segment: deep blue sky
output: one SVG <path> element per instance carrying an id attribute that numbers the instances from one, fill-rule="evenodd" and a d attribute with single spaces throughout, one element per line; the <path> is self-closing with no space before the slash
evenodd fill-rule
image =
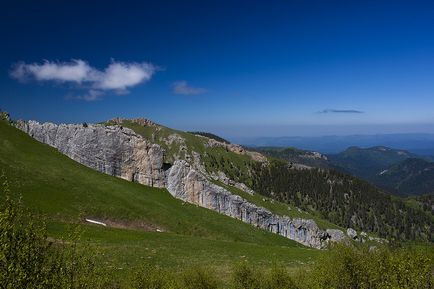
<path id="1" fill-rule="evenodd" d="M 18 1 L 3 1 L 0 5 L 0 108 L 9 111 L 13 117 L 58 122 L 96 122 L 117 116 L 128 117 L 146 117 L 165 125 L 187 130 L 208 130 L 227 136 L 276 136 L 408 132 L 434 132 L 434 1 L 256 1 L 142 1 L 132 2 L 124 0 L 114 4 L 103 1 Z M 88 91 L 89 87 L 58 81 L 18 80 L 9 75 L 16 63 L 43 65 L 44 60 L 60 65 L 78 58 L 100 72 L 112 63 L 150 63 L 158 68 L 149 80 L 122 91 L 106 90 L 98 100 L 88 101 L 79 98 Z M 183 82 L 185 90 L 175 91 L 174 84 Z"/>

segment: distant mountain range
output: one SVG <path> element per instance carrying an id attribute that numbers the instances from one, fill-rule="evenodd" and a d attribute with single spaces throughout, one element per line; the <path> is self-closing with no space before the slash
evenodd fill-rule
<path id="1" fill-rule="evenodd" d="M 337 136 L 303 137 L 268 137 L 246 138 L 237 138 L 230 140 L 250 147 L 296 147 L 300 149 L 316 151 L 326 154 L 336 154 L 352 146 L 365 147 L 383 146 L 406 150 L 419 155 L 434 155 L 434 134 L 380 134 L 376 135 L 359 135 Z"/>
<path id="2" fill-rule="evenodd" d="M 335 167 L 367 180 L 374 180 L 378 175 L 391 166 L 412 157 L 417 157 L 416 155 L 404 150 L 397 150 L 382 146 L 378 146 L 369 148 L 362 148 L 353 146 L 337 154 L 329 154 L 328 156 L 329 162 Z"/>
<path id="3" fill-rule="evenodd" d="M 406 150 L 393 149 L 385 146 L 378 146 L 367 148 L 363 148 L 352 146 L 339 153 L 324 155 L 320 153 L 292 148 L 260 147 L 254 149 L 268 156 L 285 160 L 291 163 L 293 167 L 298 168 L 314 167 L 321 168 L 330 168 L 365 179 L 375 185 L 395 194 L 402 195 L 415 195 L 432 194 L 434 191 L 434 163 L 430 157 L 421 157 Z"/>
<path id="4" fill-rule="evenodd" d="M 367 148 L 351 147 L 340 153 L 327 155 L 330 165 L 339 170 L 346 172 L 364 179 L 393 193 L 404 195 L 418 195 L 432 193 L 434 192 L 434 163 L 430 157 L 422 157 L 405 150 L 399 150 L 377 145 L 376 147 Z"/>

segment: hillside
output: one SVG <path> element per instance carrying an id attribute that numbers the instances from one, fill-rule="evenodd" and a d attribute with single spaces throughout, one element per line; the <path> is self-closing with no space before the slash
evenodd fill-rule
<path id="1" fill-rule="evenodd" d="M 132 269 L 145 259 L 154 264 L 172 267 L 199 265 L 210 266 L 222 274 L 232 265 L 235 259 L 247 259 L 255 264 L 265 265 L 274 262 L 287 266 L 293 266 L 309 260 L 320 252 L 306 248 L 290 240 L 251 226 L 242 222 L 200 207 L 186 203 L 173 197 L 164 189 L 152 188 L 97 172 L 73 161 L 53 148 L 38 142 L 19 130 L 1 121 L 0 126 L 0 168 L 10 183 L 12 189 L 22 194 L 24 204 L 47 217 L 50 235 L 55 238 L 67 234 L 70 222 L 82 224 L 84 231 L 83 239 L 96 244 L 101 252 L 99 257 L 108 270 L 129 265 Z M 84 223 L 84 218 L 91 218 L 107 223 L 108 228 Z"/>
<path id="2" fill-rule="evenodd" d="M 393 192 L 404 195 L 411 195 L 434 194 L 434 163 L 418 158 L 408 158 L 408 159 L 393 165 L 380 173 L 374 178 L 374 182 L 380 186 L 385 188 Z"/>
<path id="3" fill-rule="evenodd" d="M 381 146 L 374 147 L 366 148 L 354 147 L 350 147 L 341 153 L 328 155 L 329 162 L 334 166 L 366 180 L 373 180 L 375 176 L 392 165 L 411 157 L 415 157 L 415 155 L 407 151 L 393 149 Z"/>
<path id="4" fill-rule="evenodd" d="M 432 193 L 434 190 L 434 184 L 432 181 L 432 172 L 430 158 L 426 157 L 421 157 L 404 150 L 399 150 L 381 146 L 367 148 L 351 147 L 339 154 L 327 155 L 330 165 L 343 172 L 347 172 L 366 180 L 392 193 L 400 195 L 418 195 Z"/>
<path id="5" fill-rule="evenodd" d="M 251 196 L 256 193 L 243 183 L 230 179 L 221 169 L 229 168 L 228 173 L 236 172 L 251 175 L 252 162 L 265 163 L 266 159 L 260 154 L 247 151 L 238 146 L 219 143 L 214 140 L 164 128 L 144 119 L 122 121 L 122 125 L 92 124 L 71 125 L 17 121 L 14 125 L 40 141 L 54 147 L 71 158 L 93 169 L 137 183 L 160 188 L 167 188 L 171 195 L 186 202 L 210 209 L 296 241 L 304 245 L 316 248 L 325 248 L 329 242 L 340 241 L 344 234 L 326 230 L 336 226 L 320 220 L 317 215 L 303 214 L 304 218 L 294 215 L 291 210 L 276 210 L 275 206 L 264 206 L 257 202 L 258 198 L 244 198 L 237 193 L 233 193 L 231 188 L 236 188 Z M 167 133 L 169 137 L 161 139 L 162 145 L 152 142 L 143 136 L 124 126 L 124 122 L 144 129 L 151 127 L 157 132 Z M 320 228 L 315 220 L 321 221 L 320 224 L 327 226 Z M 184 139 L 181 134 L 186 134 L 190 139 Z M 166 141 L 167 139 L 178 140 L 175 142 Z M 198 153 L 196 149 L 202 149 L 203 153 Z M 219 160 L 218 166 L 213 162 Z M 237 161 L 244 166 L 238 166 Z M 188 148 L 187 141 L 191 144 Z"/>
<path id="6" fill-rule="evenodd" d="M 346 229 L 350 228 L 375 234 L 381 237 L 402 240 L 430 240 L 432 218 L 419 209 L 409 206 L 401 199 L 392 197 L 366 182 L 350 176 L 330 170 L 319 169 L 303 170 L 295 170 L 285 161 L 274 159 L 268 159 L 259 153 L 247 150 L 237 145 L 222 143 L 209 138 L 167 128 L 145 119 L 114 119 L 101 125 L 57 125 L 48 123 L 42 124 L 35 122 L 17 122 L 16 125 L 40 141 L 48 143 L 75 160 L 99 171 L 150 186 L 165 188 L 176 198 L 216 211 L 315 248 L 322 248 L 335 238 L 340 239 Z M 270 202 L 264 202 L 258 197 L 248 197 L 256 194 L 271 198 Z M 276 201 L 286 203 L 289 210 L 271 204 Z M 339 234 L 326 230 L 341 227 Z M 242 194 L 234 193 L 236 187 Z"/>
<path id="7" fill-rule="evenodd" d="M 146 186 L 100 173 L 75 162 L 52 147 L 42 144 L 5 122 L 0 122 L 0 167 L 11 183 L 12 188 L 22 193 L 25 204 L 47 216 L 51 236 L 56 239 L 67 233 L 70 223 L 80 223 L 85 229 L 83 236 L 87 242 L 98 244 L 98 250 L 103 253 L 97 258 L 107 269 L 125 266 L 133 268 L 145 258 L 153 264 L 174 267 L 202 264 L 211 267 L 224 276 L 236 256 L 262 266 L 276 262 L 285 266 L 296 266 L 301 262 L 305 263 L 321 253 L 303 247 L 286 238 L 273 234 L 220 214 L 174 198 L 166 189 Z M 396 237 L 404 239 L 426 239 L 431 237 L 422 230 L 430 230 L 431 219 L 419 209 L 392 198 L 353 178 L 340 174 L 315 169 L 307 170 L 295 170 L 278 160 L 254 161 L 258 154 L 245 152 L 240 154 L 225 148 L 219 151 L 219 166 L 210 158 L 207 168 L 227 170 L 227 176 L 215 176 L 212 182 L 251 203 L 264 208 L 275 214 L 296 218 L 313 219 L 322 228 L 342 229 L 351 226 L 357 229 L 372 232 L 384 237 Z M 251 184 L 253 189 L 261 194 L 250 192 L 228 177 Z M 84 223 L 85 218 L 106 222 L 108 228 Z M 388 216 L 392 216 L 401 224 L 413 223 L 413 228 L 403 227 L 406 231 L 399 231 L 402 227 L 388 220 Z M 246 159 L 241 170 L 231 158 L 233 154 Z M 207 138 L 191 136 L 190 142 L 199 147 L 201 142 L 207 142 Z M 370 217 L 380 218 L 381 222 L 369 223 Z M 369 208 L 371 215 L 363 214 L 362 208 Z M 86 129 L 93 130 L 92 125 L 86 125 Z M 117 167 L 118 172 L 122 174 L 122 167 Z M 232 175 L 234 171 L 242 172 L 238 175 Z M 349 196 L 343 192 L 354 192 Z M 208 149 L 204 146 L 204 156 Z"/>
<path id="8" fill-rule="evenodd" d="M 419 210 L 409 207 L 401 200 L 385 193 L 366 182 L 332 170 L 294 170 L 284 162 L 277 160 L 268 160 L 259 153 L 250 151 L 236 145 L 220 143 L 212 139 L 174 130 L 154 123 L 147 120 L 131 120 L 115 119 L 105 124 L 118 124 L 132 129 L 146 139 L 161 145 L 166 151 L 165 158 L 168 164 L 177 159 L 185 159 L 212 178 L 235 187 L 241 188 L 245 191 L 253 190 L 257 193 L 288 204 L 297 209 L 290 212 L 304 211 L 314 219 L 325 219 L 332 223 L 344 228 L 352 227 L 356 229 L 374 233 L 386 238 L 431 240 L 430 226 L 432 219 Z M 412 224 L 411 227 L 403 227 L 402 224 Z M 390 154 L 401 156 L 401 152 Z M 377 147 L 378 151 L 383 152 L 383 148 Z"/>
<path id="9" fill-rule="evenodd" d="M 265 148 L 254 148 L 260 152 L 275 159 L 270 161 L 268 166 L 259 165 L 253 170 L 255 182 L 252 187 L 257 191 L 267 196 L 303 209 L 308 212 L 318 214 L 331 222 L 344 227 L 353 227 L 375 233 L 383 237 L 402 238 L 407 238 L 411 239 L 417 236 L 425 236 L 430 238 L 430 225 L 432 221 L 431 217 L 425 215 L 417 209 L 407 207 L 404 201 L 378 189 L 367 182 L 329 168 L 333 168 L 332 160 L 318 153 L 289 148 Z M 358 167 L 358 161 L 366 166 L 374 166 L 381 167 L 412 155 L 408 152 L 380 147 L 376 147 L 369 149 L 352 148 L 346 151 L 351 163 Z M 428 225 L 414 231 L 403 227 L 397 230 L 401 224 L 411 224 L 420 221 Z M 311 170 L 299 170 L 308 166 Z M 355 154 L 360 160 L 352 158 Z M 356 152 L 353 156 L 352 152 Z"/>

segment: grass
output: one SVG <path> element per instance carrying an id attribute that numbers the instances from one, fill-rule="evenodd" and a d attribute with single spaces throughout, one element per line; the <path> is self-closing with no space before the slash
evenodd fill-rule
<path id="1" fill-rule="evenodd" d="M 258 265 L 268 266 L 274 262 L 287 266 L 295 266 L 313 259 L 322 252 L 306 248 L 286 238 L 253 227 L 242 222 L 206 209 L 186 203 L 172 197 L 167 190 L 148 187 L 103 174 L 88 168 L 70 159 L 53 148 L 38 142 L 5 122 L 0 121 L 0 171 L 8 178 L 12 190 L 22 194 L 24 204 L 47 217 L 50 237 L 58 238 L 67 232 L 66 228 L 68 223 L 81 223 L 85 229 L 82 241 L 96 245 L 100 253 L 101 264 L 111 268 L 124 268 L 117 271 L 126 270 L 142 262 L 149 262 L 171 268 L 176 268 L 194 265 L 207 265 L 224 275 L 232 264 L 244 258 Z M 124 224 L 125 229 L 119 229 L 83 224 L 84 217 Z M 152 232 L 144 230 L 140 227 L 151 228 Z M 155 232 L 156 227 L 165 232 Z"/>
<path id="2" fill-rule="evenodd" d="M 109 228 L 93 225 L 84 225 L 81 239 L 98 250 L 98 263 L 107 271 L 117 275 L 117 279 L 123 279 L 123 274 L 127 274 L 144 263 L 167 269 L 174 272 L 192 267 L 208 268 L 214 272 L 220 277 L 225 279 L 229 277 L 233 265 L 241 261 L 247 261 L 253 265 L 266 269 L 276 264 L 285 268 L 294 269 L 302 265 L 311 263 L 325 252 L 304 247 L 271 245 L 221 240 L 212 240 L 200 237 L 168 233 L 148 232 Z M 67 230 L 67 225 L 59 223 L 52 223 L 49 227 L 52 237 L 61 238 Z"/>

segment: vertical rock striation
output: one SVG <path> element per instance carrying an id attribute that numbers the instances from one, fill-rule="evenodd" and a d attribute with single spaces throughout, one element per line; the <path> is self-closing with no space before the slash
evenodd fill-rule
<path id="1" fill-rule="evenodd" d="M 248 202 L 239 196 L 231 194 L 230 192 L 223 188 L 210 182 L 204 175 L 194 169 L 185 161 L 179 160 L 174 163 L 168 175 L 167 188 L 170 193 L 175 197 L 183 200 L 218 212 L 260 228 L 283 236 L 307 246 L 315 248 L 324 248 L 329 241 L 335 241 L 329 234 L 318 227 L 315 221 L 297 218 L 293 219 L 285 216 L 276 215 L 264 208 L 260 207 Z"/>
<path id="2" fill-rule="evenodd" d="M 166 187 L 166 173 L 163 169 L 164 150 L 158 144 L 152 144 L 138 135 L 130 129 L 119 126 L 61 124 L 57 125 L 52 123 L 41 123 L 33 121 L 18 121 L 15 126 L 39 141 L 45 143 L 55 148 L 72 159 L 84 165 L 104 173 L 150 186 L 159 187 Z"/>

